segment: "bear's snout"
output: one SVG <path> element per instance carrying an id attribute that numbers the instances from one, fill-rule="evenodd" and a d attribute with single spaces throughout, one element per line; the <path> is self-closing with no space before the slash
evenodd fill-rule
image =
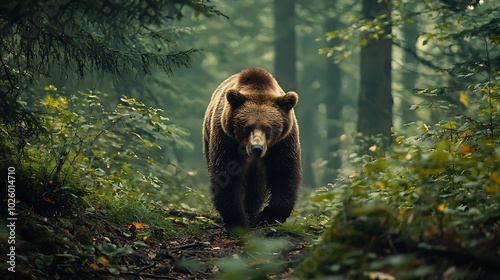
<path id="1" fill-rule="evenodd" d="M 251 154 L 255 157 L 260 157 L 262 154 L 263 150 L 263 146 L 259 144 L 255 144 L 251 146 Z"/>
<path id="2" fill-rule="evenodd" d="M 267 141 L 265 133 L 262 130 L 258 129 L 254 129 L 250 134 L 246 149 L 249 156 L 259 157 L 262 158 L 265 154 L 267 150 L 267 145 L 266 141 Z"/>

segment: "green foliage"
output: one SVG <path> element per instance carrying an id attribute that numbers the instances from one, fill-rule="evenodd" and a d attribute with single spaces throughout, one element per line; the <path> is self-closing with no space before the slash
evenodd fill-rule
<path id="1" fill-rule="evenodd" d="M 345 42 L 349 42 L 349 44 L 342 44 L 331 47 L 327 47 L 319 49 L 319 54 L 327 54 L 328 57 L 333 57 L 337 62 L 343 59 L 349 58 L 357 48 L 364 46 L 371 40 L 377 40 L 383 36 L 386 31 L 387 21 L 387 14 L 382 14 L 372 19 L 358 19 L 358 17 L 353 14 L 350 18 L 352 24 L 349 28 L 330 31 L 326 32 L 326 40 L 331 40 L 335 38 L 340 38 Z"/>
<path id="2" fill-rule="evenodd" d="M 276 275 L 281 273 L 287 264 L 279 253 L 285 251 L 291 247 L 291 245 L 289 241 L 283 238 L 275 239 L 259 237 L 259 234 L 247 234 L 244 238 L 245 245 L 244 252 L 240 253 L 236 253 L 219 261 L 218 265 L 221 272 L 220 276 L 216 278 L 220 280 L 231 279 L 266 279 L 268 275 Z"/>
<path id="3" fill-rule="evenodd" d="M 82 270 L 91 271 L 103 271 L 117 275 L 128 271 L 126 258 L 140 245 L 125 246 L 115 239 L 112 244 L 105 232 L 117 226 L 124 228 L 133 222 L 142 224 L 149 229 L 145 232 L 133 229 L 126 232 L 117 229 L 118 237 L 136 240 L 162 240 L 167 236 L 179 235 L 173 228 L 167 206 L 182 208 L 179 200 L 186 196 L 192 196 L 192 192 L 187 191 L 181 194 L 168 195 L 172 193 L 180 193 L 179 188 L 188 183 L 186 178 L 191 177 L 172 164 L 175 168 L 170 171 L 168 162 L 156 151 L 171 150 L 175 147 L 190 147 L 192 144 L 183 139 L 186 132 L 172 124 L 163 114 L 162 110 L 151 107 L 133 98 L 123 96 L 114 109 L 109 109 L 100 97 L 107 94 L 100 92 L 81 92 L 73 94 L 60 91 L 53 85 L 44 87 L 44 98 L 35 100 L 32 104 L 20 99 L 37 113 L 39 123 L 44 132 L 36 137 L 24 138 L 15 137 L 6 124 L 0 125 L 1 140 L 0 147 L 6 156 L 0 159 L 0 166 L 4 171 L 9 166 L 16 166 L 16 198 L 20 202 L 18 208 L 26 207 L 32 210 L 33 214 L 48 217 L 49 223 L 31 217 L 19 219 L 19 225 L 30 228 L 31 234 L 18 229 L 16 244 L 23 244 L 25 238 L 34 244 L 52 244 L 49 249 L 43 247 L 35 253 L 22 247 L 18 250 L 20 270 L 45 277 L 52 275 L 70 275 Z M 203 199 L 203 194 L 197 194 L 197 199 Z"/>
<path id="4" fill-rule="evenodd" d="M 111 79 L 125 78 L 129 79 L 142 77 L 159 69 L 171 76 L 174 70 L 188 65 L 198 50 L 181 45 L 178 40 L 179 34 L 187 35 L 174 26 L 175 22 L 183 18 L 185 13 L 208 17 L 222 14 L 208 3 L 197 1 L 149 1 L 145 3 L 138 1 L 127 2 L 103 1 L 89 3 L 85 1 L 51 0 L 47 1 L 3 1 L 0 5 L 0 107 L 0 120 L 4 123 L 10 138 L 29 139 L 44 132 L 42 125 L 38 123 L 38 117 L 19 97 L 30 98 L 31 85 L 47 77 L 60 78 L 66 80 L 77 77 L 84 78 L 96 73 L 107 73 Z"/>
<path id="5" fill-rule="evenodd" d="M 424 46 L 429 44 L 440 52 L 450 54 L 454 57 L 446 57 L 447 63 L 460 61 L 461 56 L 457 56 L 457 52 L 454 48 L 458 48 L 460 53 L 469 53 L 475 49 L 474 39 L 487 40 L 493 44 L 498 44 L 498 34 L 494 31 L 499 29 L 498 13 L 499 12 L 493 1 L 483 1 L 475 3 L 460 3 L 463 5 L 456 5 L 458 1 L 425 1 L 421 3 L 414 3 L 410 1 L 391 1 L 392 8 L 391 20 L 387 22 L 388 12 L 369 18 L 361 18 L 354 13 L 349 16 L 347 28 L 327 31 L 324 36 L 327 41 L 339 38 L 342 43 L 335 46 L 320 49 L 320 54 L 326 54 L 337 62 L 347 58 L 354 54 L 356 50 L 374 40 L 379 40 L 383 35 L 391 39 L 394 45 L 407 51 L 406 46 L 409 42 L 404 42 L 399 31 L 384 35 L 384 31 L 387 25 L 391 25 L 394 31 L 406 25 L 413 25 L 432 22 L 433 31 L 421 30 L 421 34 L 416 39 Z M 423 64 L 437 69 L 443 68 L 415 52 L 409 55 L 417 56 Z M 466 46 L 458 44 L 450 50 L 439 46 L 443 42 L 462 41 L 468 42 Z M 491 62 L 496 63 L 497 59 L 492 57 Z M 450 5 L 445 5 L 444 2 L 450 2 Z M 474 67 L 470 63 L 468 67 Z M 439 44 L 430 43 L 434 41 Z M 444 18 L 447 20 L 438 20 Z"/>
<path id="6" fill-rule="evenodd" d="M 473 61 L 461 62 L 448 70 L 472 83 L 468 86 L 460 85 L 456 104 L 441 98 L 454 91 L 447 86 L 417 90 L 417 94 L 429 97 L 422 103 L 411 107 L 415 110 L 439 111 L 443 119 L 432 125 L 424 123 L 417 126 L 422 131 L 417 135 L 405 135 L 394 130 L 395 142 L 389 150 L 380 150 L 375 146 L 366 154 L 351 154 L 351 167 L 354 171 L 349 178 L 341 179 L 329 187 L 319 190 L 313 197 L 313 201 L 326 202 L 326 205 L 319 204 L 318 210 L 335 216 L 320 242 L 297 268 L 294 274 L 301 278 L 346 276 L 357 278 L 394 277 L 400 279 L 419 279 L 440 275 L 446 279 L 450 277 L 466 278 L 475 277 L 485 278 L 498 277 L 496 251 L 498 236 L 500 201 L 500 122 L 499 118 L 500 98 L 498 55 L 492 51 L 499 46 L 492 38 L 491 28 L 488 32 L 449 32 L 455 34 L 445 40 L 464 39 L 465 34 L 483 39 L 482 50 Z M 466 268 L 463 263 L 471 265 Z"/>
<path id="7" fill-rule="evenodd" d="M 102 203 L 104 207 L 104 211 L 109 218 L 115 223 L 120 224 L 129 224 L 132 222 L 138 222 L 152 226 L 164 228 L 167 233 L 171 233 L 170 229 L 171 227 L 170 222 L 165 219 L 164 204 L 161 200 L 155 201 L 150 197 L 148 201 L 148 196 L 142 193 L 127 192 L 122 194 L 116 194 L 112 196 L 102 196 L 100 203 Z"/>
<path id="8" fill-rule="evenodd" d="M 122 97 L 115 110 L 109 110 L 102 104 L 99 92 L 78 93 L 67 98 L 53 86 L 45 86 L 45 98 L 35 103 L 34 107 L 38 112 L 38 121 L 45 132 L 36 139 L 18 139 L 11 137 L 6 126 L 2 126 L 3 146 L 12 157 L 10 164 L 26 169 L 36 177 L 35 184 L 26 183 L 23 191 L 26 195 L 23 199 L 30 200 L 28 193 L 35 193 L 31 198 L 45 206 L 54 205 L 64 209 L 69 202 L 66 197 L 81 197 L 87 190 L 103 196 L 113 194 L 118 199 L 141 192 L 148 194 L 161 193 L 165 186 L 174 187 L 187 176 L 179 177 L 168 172 L 164 166 L 158 166 L 157 162 L 165 161 L 154 156 L 154 151 L 163 148 L 156 142 L 159 138 L 171 146 L 191 146 L 182 137 L 186 132 L 170 123 L 168 119 L 161 115 L 162 111 L 148 106 L 132 98 Z M 14 152 L 16 147 L 23 147 L 19 152 Z M 44 187 L 39 187 L 38 182 Z"/>
<path id="9" fill-rule="evenodd" d="M 456 138 L 441 140 L 450 136 L 450 129 L 439 127 L 435 130 L 430 129 L 418 137 L 398 138 L 399 143 L 390 151 L 380 155 L 374 155 L 370 160 L 358 158 L 359 170 L 349 179 L 337 182 L 332 187 L 338 195 L 319 192 L 314 199 L 332 199 L 323 207 L 336 217 L 324 234 L 321 242 L 296 269 L 296 275 L 302 277 L 326 275 L 349 275 L 353 277 L 367 277 L 376 272 L 383 272 L 400 279 L 419 279 L 438 274 L 446 274 L 446 269 L 451 265 L 458 265 L 457 271 L 452 273 L 456 277 L 479 275 L 490 277 L 497 274 L 487 267 L 496 267 L 494 243 L 499 239 L 494 229 L 498 226 L 500 203 L 500 168 L 498 163 L 500 159 L 500 141 L 470 126 L 468 132 L 475 136 L 468 139 L 457 132 Z M 459 267 L 462 261 L 476 263 L 473 269 Z M 439 257 L 440 261 L 430 262 L 429 258 Z M 497 123 L 494 133 L 500 133 Z"/>
<path id="10" fill-rule="evenodd" d="M 83 78 L 95 73 L 107 73 L 112 79 L 140 77 L 159 69 L 169 75 L 177 68 L 188 65 L 197 50 L 178 44 L 179 28 L 174 28 L 172 22 L 180 19 L 186 11 L 192 11 L 198 16 L 221 15 L 211 5 L 197 1 L 175 1 L 123 2 L 104 1 L 89 4 L 81 1 L 27 1 L 20 3 L 13 1 L 3 1 L 0 5 L 1 48 L 0 67 L 0 154 L 0 167 L 3 171 L 12 166 L 16 168 L 16 196 L 19 211 L 26 207 L 32 215 L 19 222 L 23 226 L 32 225 L 29 231 L 18 229 L 17 242 L 23 244 L 26 238 L 35 245 L 44 244 L 36 249 L 19 248 L 19 270 L 23 273 L 49 278 L 75 274 L 83 270 L 103 270 L 115 274 L 128 271 L 123 259 L 132 253 L 132 247 L 120 245 L 120 240 L 110 241 L 104 231 L 133 222 L 147 223 L 154 234 L 132 233 L 122 235 L 128 238 L 154 237 L 159 240 L 173 233 L 166 207 L 180 204 L 179 199 L 192 195 L 179 189 L 192 183 L 191 176 L 174 161 L 172 154 L 175 149 L 193 149 L 193 144 L 186 140 L 187 131 L 174 125 L 164 116 L 162 110 L 148 106 L 129 95 L 118 98 L 112 94 L 124 95 L 115 79 L 115 89 L 110 95 L 96 90 L 77 93 L 70 79 L 77 76 Z M 65 80 L 53 82 L 65 93 L 52 84 L 39 91 L 38 84 L 44 84 L 48 76 Z M 74 223 L 56 224 L 53 220 L 71 218 Z M 100 220 L 102 213 L 106 213 L 111 221 Z M 94 82 L 87 82 L 87 87 L 94 87 Z M 38 215 L 44 216 L 45 222 L 40 222 Z M 88 222 L 80 220 L 80 216 L 88 218 Z M 197 194 L 197 199 L 203 199 L 203 194 Z M 132 83 L 123 83 L 126 88 Z"/>

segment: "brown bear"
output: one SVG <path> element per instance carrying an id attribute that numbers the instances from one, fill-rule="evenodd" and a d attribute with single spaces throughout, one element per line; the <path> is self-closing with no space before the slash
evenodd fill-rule
<path id="1" fill-rule="evenodd" d="M 220 84 L 213 94 L 205 114 L 203 126 L 203 149 L 208 168 L 214 205 L 222 217 L 227 228 L 232 231 L 240 228 L 246 230 L 253 226 L 285 221 L 289 216 L 296 202 L 298 189 L 301 182 L 301 153 L 299 139 L 299 129 L 293 108 L 298 100 L 298 95 L 292 91 L 285 93 L 271 74 L 260 68 L 248 68 L 230 77 Z M 269 204 L 260 212 L 265 201 Z"/>

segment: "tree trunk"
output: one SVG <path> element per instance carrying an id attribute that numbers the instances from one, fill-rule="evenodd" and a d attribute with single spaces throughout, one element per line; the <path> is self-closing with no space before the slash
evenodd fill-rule
<path id="1" fill-rule="evenodd" d="M 302 147 L 309 147 L 313 145 L 314 139 L 310 139 L 309 135 L 314 135 L 309 131 L 315 127 L 311 125 L 310 119 L 313 115 L 307 113 L 305 106 L 302 106 L 305 95 L 300 95 L 300 91 L 297 89 L 296 58 L 296 40 L 295 23 L 296 19 L 295 10 L 295 0 L 275 0 L 274 4 L 275 30 L 275 67 L 274 75 L 276 79 L 285 92 L 292 90 L 297 91 L 299 95 L 299 101 L 298 106 L 294 108 L 296 114 L 300 125 L 300 136 Z M 303 182 L 304 185 L 314 185 L 314 174 L 312 168 L 312 154 L 302 152 Z"/>
<path id="2" fill-rule="evenodd" d="M 372 19 L 382 14 L 388 15 L 385 19 L 386 23 L 384 34 L 380 35 L 378 40 L 374 39 L 369 40 L 367 44 L 361 48 L 360 61 L 360 92 L 358 104 L 358 131 L 364 136 L 371 136 L 379 134 L 388 138 L 391 136 L 391 129 L 393 125 L 392 112 L 393 101 L 391 91 L 391 71 L 392 49 L 392 40 L 385 37 L 391 33 L 390 17 L 391 9 L 390 1 L 384 1 L 380 2 L 372 0 L 363 0 L 363 14 L 366 19 Z"/>
<path id="3" fill-rule="evenodd" d="M 418 61 L 414 56 L 417 52 L 417 43 L 416 38 L 418 34 L 418 27 L 417 22 L 410 23 L 404 22 L 403 29 L 404 42 L 406 50 L 403 57 L 403 63 L 404 67 L 402 80 L 404 88 L 402 93 L 403 97 L 401 101 L 401 115 L 404 123 L 409 123 L 417 120 L 418 118 L 414 111 L 408 109 L 414 104 L 413 99 L 413 90 L 415 87 L 418 76 L 417 73 L 418 65 Z"/>
<path id="4" fill-rule="evenodd" d="M 296 68 L 295 64 L 296 60 L 296 44 L 295 21 L 295 0 L 275 0 L 274 14 L 275 18 L 275 77 L 285 91 L 293 90 L 297 91 L 296 76 Z"/>
<path id="5" fill-rule="evenodd" d="M 326 59 L 326 69 L 324 79 L 326 99 L 325 101 L 326 109 L 326 129 L 327 133 L 326 142 L 326 154 L 325 158 L 327 162 L 325 173 L 323 177 L 323 182 L 333 182 L 336 178 L 338 169 L 341 167 L 341 160 L 339 152 L 340 144 L 339 138 L 343 131 L 343 127 L 341 124 L 341 111 L 343 105 L 341 101 L 341 77 L 342 73 L 339 64 L 334 63 L 333 59 Z M 338 18 L 327 18 L 325 24 L 325 32 L 340 29 L 340 23 Z M 341 45 L 340 39 L 336 38 L 329 43 L 330 46 Z"/>

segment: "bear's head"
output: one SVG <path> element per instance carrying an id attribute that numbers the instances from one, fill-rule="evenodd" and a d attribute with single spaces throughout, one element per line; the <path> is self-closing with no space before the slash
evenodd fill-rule
<path id="1" fill-rule="evenodd" d="M 225 133 L 238 142 L 240 146 L 245 147 L 244 151 L 250 156 L 260 157 L 264 157 L 268 149 L 288 136 L 296 120 L 292 109 L 298 103 L 298 95 L 293 91 L 283 94 L 280 88 L 279 92 L 275 89 L 264 91 L 260 90 L 256 91 L 244 87 L 239 89 L 227 89 L 226 96 L 227 101 L 222 119 L 222 126 Z"/>

